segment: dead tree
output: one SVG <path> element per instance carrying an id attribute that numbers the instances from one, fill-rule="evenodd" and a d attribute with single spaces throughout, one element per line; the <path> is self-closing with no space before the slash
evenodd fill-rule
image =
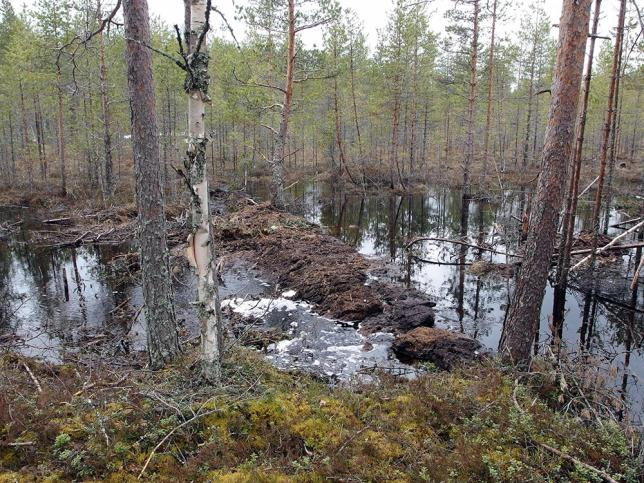
<path id="1" fill-rule="evenodd" d="M 539 327 L 540 312 L 558 225 L 567 171 L 574 140 L 574 130 L 588 29 L 591 0 L 579 0 L 575 2 L 564 2 L 559 27 L 559 41 L 553 77 L 552 94 L 542 158 L 542 167 L 530 220 L 524 259 L 518 278 L 499 345 L 499 350 L 516 363 L 523 364 L 529 362 L 534 336 Z"/>
<path id="2" fill-rule="evenodd" d="M 626 0 L 621 0 L 615 44 L 613 54 L 611 73 L 611 78 L 609 86 L 607 108 L 605 121 L 603 126 L 601 143 L 600 148 L 600 163 L 598 179 L 594 205 L 592 214 L 593 228 L 593 249 L 597 249 L 598 236 L 600 229 L 600 215 L 608 154 L 608 150 L 612 125 L 615 118 L 614 114 L 616 103 L 616 88 L 619 71 L 621 48 L 623 39 L 626 4 Z M 594 257 L 591 257 L 591 268 L 594 264 Z"/>
<path id="3" fill-rule="evenodd" d="M 148 9 L 147 0 L 123 0 L 123 7 L 125 27 L 128 87 L 132 118 L 132 135 L 136 177 L 139 230 L 140 259 L 147 331 L 148 354 L 151 367 L 159 368 L 174 358 L 180 351 L 174 308 L 167 247 L 163 188 L 160 169 L 158 135 L 156 119 L 155 93 L 152 75 L 152 63 L 151 52 L 146 46 L 150 41 Z"/>

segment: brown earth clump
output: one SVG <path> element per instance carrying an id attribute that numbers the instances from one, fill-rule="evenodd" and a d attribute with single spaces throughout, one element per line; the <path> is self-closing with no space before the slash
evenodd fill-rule
<path id="1" fill-rule="evenodd" d="M 219 237 L 227 251 L 245 251 L 247 256 L 269 271 L 283 288 L 297 289 L 298 297 L 315 305 L 317 311 L 323 315 L 346 321 L 359 321 L 383 311 L 383 305 L 375 289 L 366 285 L 369 263 L 351 247 L 324 232 L 318 227 L 296 216 L 275 210 L 267 203 L 248 205 L 216 222 Z"/>
<path id="2" fill-rule="evenodd" d="M 401 356 L 419 360 L 426 360 L 435 364 L 438 368 L 446 370 L 453 369 L 456 365 L 477 360 L 482 355 L 478 352 L 483 346 L 476 340 L 458 333 L 441 328 L 419 327 L 396 338 L 393 347 L 395 353 Z"/>

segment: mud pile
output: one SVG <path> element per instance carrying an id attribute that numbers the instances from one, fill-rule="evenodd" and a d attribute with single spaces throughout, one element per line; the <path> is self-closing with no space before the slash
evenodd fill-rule
<path id="1" fill-rule="evenodd" d="M 313 305 L 316 312 L 337 320 L 359 324 L 362 334 L 389 332 L 399 337 L 419 327 L 430 327 L 434 325 L 433 302 L 430 297 L 414 289 L 401 287 L 369 276 L 373 265 L 354 249 L 327 233 L 321 228 L 293 215 L 273 209 L 268 203 L 258 204 L 235 195 L 236 211 L 224 210 L 222 215 L 214 221 L 220 245 L 226 253 L 244 257 L 256 263 L 279 284 L 281 289 L 294 289 L 297 293 L 297 297 Z"/>

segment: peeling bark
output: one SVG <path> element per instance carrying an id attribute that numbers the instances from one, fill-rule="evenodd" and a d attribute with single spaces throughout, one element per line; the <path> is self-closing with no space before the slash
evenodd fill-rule
<path id="1" fill-rule="evenodd" d="M 188 58 L 189 66 L 184 86 L 188 99 L 188 141 L 187 155 L 184 163 L 191 187 L 192 232 L 188 239 L 187 256 L 198 278 L 198 315 L 201 325 L 201 352 L 202 374 L 205 379 L 214 383 L 219 382 L 221 378 L 221 361 L 223 346 L 223 325 L 217 281 L 216 255 L 212 233 L 209 205 L 209 193 L 206 169 L 207 148 L 209 140 L 205 131 L 205 105 L 211 101 L 208 95 L 209 76 L 208 71 L 209 56 L 206 47 L 206 33 L 209 28 L 209 4 L 204 0 L 192 0 L 190 12 L 190 45 L 192 50 Z"/>

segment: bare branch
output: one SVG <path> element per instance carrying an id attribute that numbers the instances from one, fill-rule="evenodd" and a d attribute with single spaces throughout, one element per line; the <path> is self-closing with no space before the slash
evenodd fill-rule
<path id="1" fill-rule="evenodd" d="M 265 124 L 261 124 L 259 125 L 269 130 L 275 135 L 277 136 L 278 134 L 277 130 L 270 126 Z"/>
<path id="2" fill-rule="evenodd" d="M 318 26 L 325 24 L 329 22 L 334 19 L 332 17 L 328 17 L 317 21 L 310 24 L 306 24 L 295 28 L 295 33 L 305 30 L 317 27 Z"/>
<path id="3" fill-rule="evenodd" d="M 241 51 L 241 46 L 236 37 L 234 31 L 232 27 L 223 13 L 217 7 L 213 6 L 211 6 L 212 10 L 216 12 L 222 19 L 230 33 L 239 51 L 240 49 Z"/>
<path id="4" fill-rule="evenodd" d="M 245 86 L 250 87 L 262 87 L 277 90 L 285 94 L 286 94 L 285 89 L 274 85 L 261 83 L 244 81 L 239 78 L 236 73 L 236 71 L 233 67 L 233 77 L 240 83 Z"/>
<path id="5" fill-rule="evenodd" d="M 137 43 L 151 50 L 152 51 L 161 55 L 169 60 L 174 63 L 183 70 L 186 71 L 186 65 L 166 52 L 160 50 L 137 39 L 133 39 L 131 38 L 125 37 L 125 40 Z"/>
<path id="6" fill-rule="evenodd" d="M 331 73 L 326 75 L 316 76 L 314 76 L 307 74 L 302 78 L 296 79 L 293 80 L 294 83 L 301 83 L 310 80 L 322 80 L 329 79 L 337 77 L 338 73 L 336 71 L 335 73 Z"/>

